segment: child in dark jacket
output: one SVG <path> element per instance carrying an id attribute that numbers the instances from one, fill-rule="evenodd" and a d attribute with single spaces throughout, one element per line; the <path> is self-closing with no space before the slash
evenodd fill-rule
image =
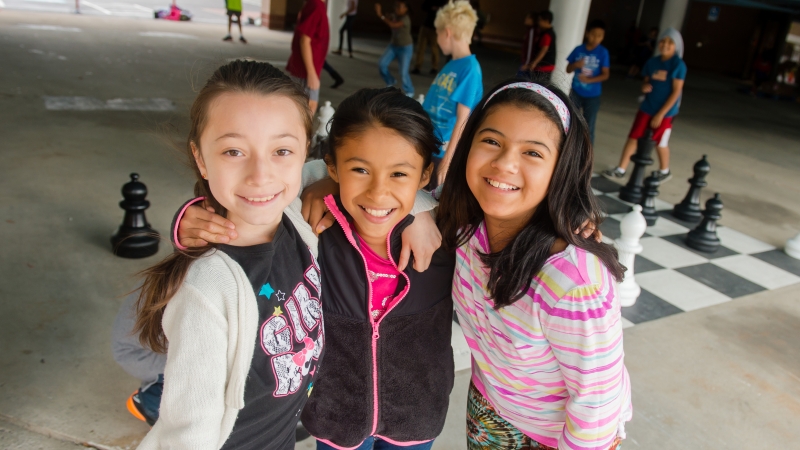
<path id="1" fill-rule="evenodd" d="M 331 152 L 326 158 L 328 173 L 339 186 L 339 197 L 326 197 L 327 206 L 337 223 L 320 234 L 318 249 L 323 298 L 325 356 L 301 419 L 305 426 L 318 441 L 318 449 L 339 448 L 381 448 L 428 449 L 443 429 L 454 378 L 451 338 L 453 309 L 451 293 L 455 256 L 440 249 L 434 253 L 428 270 L 398 269 L 404 230 L 415 220 L 411 213 L 419 190 L 429 182 L 433 168 L 432 157 L 440 145 L 429 117 L 420 104 L 393 88 L 361 90 L 341 103 L 332 120 L 329 137 Z M 185 218 L 198 219 L 199 208 L 187 210 Z"/>

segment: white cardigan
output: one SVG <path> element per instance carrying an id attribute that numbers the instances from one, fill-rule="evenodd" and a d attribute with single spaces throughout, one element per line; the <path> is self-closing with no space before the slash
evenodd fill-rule
<path id="1" fill-rule="evenodd" d="M 244 405 L 245 380 L 250 369 L 258 327 L 258 308 L 254 291 L 243 269 L 227 255 L 219 251 L 211 250 L 191 265 L 184 283 L 165 309 L 162 325 L 169 344 L 159 419 L 141 443 L 138 449 L 219 449 L 229 437 L 239 411 Z"/>

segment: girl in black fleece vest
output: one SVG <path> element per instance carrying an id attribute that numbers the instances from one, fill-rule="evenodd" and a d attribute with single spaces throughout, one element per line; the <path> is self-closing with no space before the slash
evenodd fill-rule
<path id="1" fill-rule="evenodd" d="M 318 449 L 337 448 L 429 448 L 443 428 L 454 377 L 452 349 L 450 344 L 452 315 L 451 291 L 454 257 L 440 250 L 435 253 L 429 269 L 421 274 L 410 267 L 400 272 L 396 264 L 401 248 L 400 234 L 414 219 L 409 214 L 417 191 L 428 183 L 432 169 L 431 158 L 439 146 L 430 120 L 420 104 L 393 88 L 361 90 L 341 103 L 333 118 L 329 135 L 331 152 L 326 159 L 331 178 L 339 184 L 340 198 L 326 197 L 326 204 L 338 222 L 321 234 L 319 248 L 324 300 L 326 356 L 320 367 L 319 377 L 302 414 L 303 425 L 318 439 Z"/>
<path id="2" fill-rule="evenodd" d="M 339 184 L 340 195 L 325 200 L 337 223 L 321 233 L 318 246 L 321 283 L 325 354 L 302 416 L 303 425 L 318 439 L 318 448 L 384 449 L 397 447 L 426 450 L 443 429 L 454 378 L 453 352 L 451 347 L 452 311 L 451 289 L 455 262 L 454 255 L 437 249 L 427 270 L 418 273 L 410 262 L 403 271 L 396 266 L 402 249 L 401 234 L 415 219 L 409 214 L 418 190 L 429 182 L 432 170 L 431 156 L 440 146 L 430 119 L 420 104 L 394 88 L 361 90 L 342 102 L 332 120 L 329 136 L 331 152 L 326 158 L 329 175 Z"/>

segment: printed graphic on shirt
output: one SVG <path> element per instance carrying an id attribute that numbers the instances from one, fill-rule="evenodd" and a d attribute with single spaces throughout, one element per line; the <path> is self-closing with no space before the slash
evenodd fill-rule
<path id="1" fill-rule="evenodd" d="M 310 291 L 301 281 L 292 291 L 292 296 L 283 302 L 283 307 L 275 306 L 273 315 L 265 321 L 261 328 L 261 341 L 264 352 L 272 356 L 271 363 L 276 383 L 276 387 L 273 396 L 280 397 L 296 393 L 302 384 L 305 376 L 314 372 L 311 361 L 319 358 L 323 344 L 322 333 L 317 330 L 317 335 L 313 338 L 308 334 L 316 329 L 321 322 L 322 308 L 318 299 L 312 296 Z M 316 277 L 318 283 L 320 276 L 313 265 L 305 270 L 306 278 Z M 292 352 L 295 346 L 294 342 L 302 343 L 304 347 L 301 351 Z M 318 286 L 311 286 L 318 290 Z M 283 294 L 281 290 L 276 291 Z"/>

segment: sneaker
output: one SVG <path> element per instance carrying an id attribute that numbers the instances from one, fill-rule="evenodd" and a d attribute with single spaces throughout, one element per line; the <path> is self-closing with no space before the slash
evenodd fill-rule
<path id="1" fill-rule="evenodd" d="M 668 181 L 672 178 L 672 175 L 670 170 L 669 170 L 665 173 L 658 171 L 658 181 L 661 183 Z"/>
<path id="2" fill-rule="evenodd" d="M 430 69 L 429 73 L 430 75 L 434 75 L 438 74 L 438 69 L 433 68 L 431 69 Z"/>
<path id="3" fill-rule="evenodd" d="M 240 36 L 240 42 L 244 43 L 242 44 L 247 44 L 247 40 L 242 36 Z"/>
<path id="4" fill-rule="evenodd" d="M 342 51 L 341 50 L 331 51 L 332 54 L 341 56 L 342 55 Z"/>
<path id="5" fill-rule="evenodd" d="M 331 89 L 336 89 L 344 83 L 344 79 L 342 78 L 338 78 L 340 79 L 336 79 L 334 84 L 331 87 Z"/>
<path id="6" fill-rule="evenodd" d="M 612 169 L 608 169 L 601 172 L 601 175 L 605 177 L 606 178 L 614 180 L 615 179 L 620 179 L 624 177 L 625 176 L 625 172 L 623 172 L 618 168 L 614 168 Z"/>
<path id="7" fill-rule="evenodd" d="M 420 74 L 420 70 L 419 68 L 415 68 L 409 72 L 412 74 Z"/>
<path id="8" fill-rule="evenodd" d="M 227 35 L 221 40 L 224 41 L 231 41 L 233 40 L 231 35 Z"/>
<path id="9" fill-rule="evenodd" d="M 139 397 L 139 390 L 137 390 L 127 399 L 126 406 L 129 412 L 135 417 L 140 420 L 145 422 L 152 427 L 155 423 L 155 419 L 148 416 L 143 406 Z"/>

